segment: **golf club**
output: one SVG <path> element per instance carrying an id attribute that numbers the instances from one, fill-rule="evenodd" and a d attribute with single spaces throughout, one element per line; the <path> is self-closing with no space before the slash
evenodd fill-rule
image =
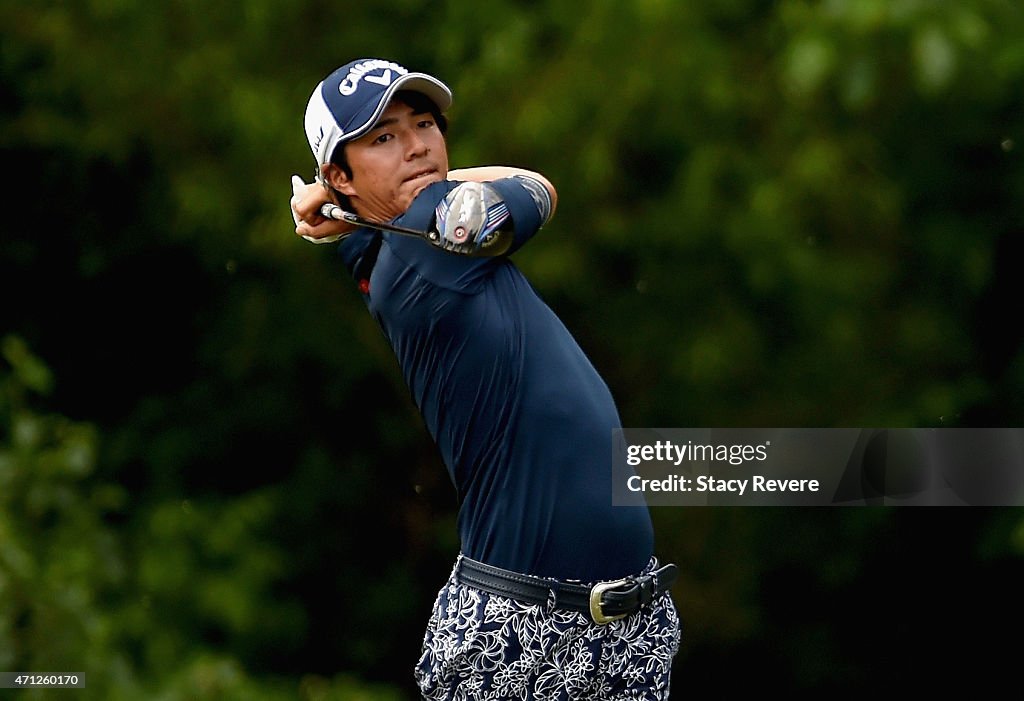
<path id="1" fill-rule="evenodd" d="M 325 203 L 321 208 L 320 213 L 325 217 L 331 219 L 345 221 L 354 225 L 428 240 L 434 242 L 438 241 L 439 235 L 436 231 L 422 231 L 392 224 L 372 221 L 350 212 L 345 211 L 340 207 L 332 203 Z"/>

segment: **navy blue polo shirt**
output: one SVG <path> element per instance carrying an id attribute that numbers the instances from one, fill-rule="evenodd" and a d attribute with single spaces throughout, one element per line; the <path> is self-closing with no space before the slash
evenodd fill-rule
<path id="1" fill-rule="evenodd" d="M 640 571 L 653 555 L 653 532 L 649 513 L 640 496 L 635 506 L 613 506 L 611 484 L 612 432 L 621 422 L 610 390 L 570 333 L 508 257 L 472 258 L 450 254 L 414 238 L 362 229 L 345 239 L 338 249 L 351 272 L 377 236 L 381 243 L 364 298 L 395 353 L 406 382 L 455 485 L 459 501 L 458 528 L 463 553 L 476 560 L 523 573 L 584 581 L 615 578 Z M 492 182 L 507 204 L 516 228 L 512 253 L 533 236 L 544 222 L 528 192 L 515 178 Z M 458 183 L 447 180 L 427 187 L 395 223 L 420 230 L 431 228 L 435 205 Z"/>

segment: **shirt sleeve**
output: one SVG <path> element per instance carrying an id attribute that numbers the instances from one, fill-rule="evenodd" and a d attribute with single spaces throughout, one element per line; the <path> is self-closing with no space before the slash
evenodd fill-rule
<path id="1" fill-rule="evenodd" d="M 535 235 L 550 213 L 550 198 L 545 212 L 542 198 L 528 183 L 535 183 L 547 193 L 542 184 L 531 178 L 517 176 L 494 181 L 490 183 L 506 203 L 514 229 L 513 243 L 508 252 L 500 256 L 488 258 L 476 258 L 448 253 L 425 241 L 392 233 L 385 233 L 384 238 L 393 253 L 429 282 L 444 288 L 471 294 L 479 290 L 485 278 L 500 266 L 510 264 L 506 257 L 519 248 Z M 459 181 L 443 181 L 429 186 L 420 193 L 406 212 L 395 220 L 396 224 L 424 231 L 434 227 L 434 210 L 443 198 L 458 185 Z"/>
<path id="2" fill-rule="evenodd" d="M 505 256 L 517 250 L 534 236 L 546 222 L 551 213 L 551 199 L 546 187 L 536 179 L 523 175 L 518 175 L 494 181 L 490 183 L 504 200 L 512 218 L 515 236 L 511 247 Z"/>

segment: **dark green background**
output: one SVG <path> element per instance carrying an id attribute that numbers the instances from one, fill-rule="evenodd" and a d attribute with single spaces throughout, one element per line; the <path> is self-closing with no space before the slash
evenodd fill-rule
<path id="1" fill-rule="evenodd" d="M 0 135 L 5 177 L 0 264 L 0 671 L 85 672 L 89 687 L 67 699 L 405 699 L 430 604 L 456 553 L 454 493 L 385 343 L 331 248 L 296 239 L 287 206 L 291 173 L 313 173 L 301 121 L 306 99 L 319 78 L 351 58 L 379 55 L 439 76 L 454 89 L 449 148 L 453 168 L 493 162 L 539 169 L 559 188 L 557 217 L 515 260 L 576 336 L 613 389 L 625 426 L 1020 426 L 1024 403 L 1021 198 L 1024 193 L 1024 10 L 1012 0 L 881 0 L 673 2 L 395 2 L 391 3 L 45 1 L 0 3 Z M 987 683 L 1015 657 L 992 637 L 1020 629 L 1024 520 L 1018 508 L 655 508 L 659 553 L 682 568 L 674 593 L 686 627 L 673 678 L 673 698 L 736 696 L 766 691 L 840 695 L 948 684 L 950 676 Z M 17 692 L 20 699 L 58 698 L 62 692 Z"/>

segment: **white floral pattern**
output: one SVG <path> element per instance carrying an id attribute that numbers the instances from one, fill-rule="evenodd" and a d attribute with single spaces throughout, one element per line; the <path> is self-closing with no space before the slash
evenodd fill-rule
<path id="1" fill-rule="evenodd" d="M 424 699 L 431 701 L 667 701 L 672 661 L 681 643 L 681 624 L 670 594 L 663 594 L 638 613 L 605 625 L 594 624 L 587 614 L 541 605 L 532 605 L 456 583 L 454 571 L 437 596 L 427 628 L 415 676 Z M 653 558 L 646 572 L 657 566 Z"/>

